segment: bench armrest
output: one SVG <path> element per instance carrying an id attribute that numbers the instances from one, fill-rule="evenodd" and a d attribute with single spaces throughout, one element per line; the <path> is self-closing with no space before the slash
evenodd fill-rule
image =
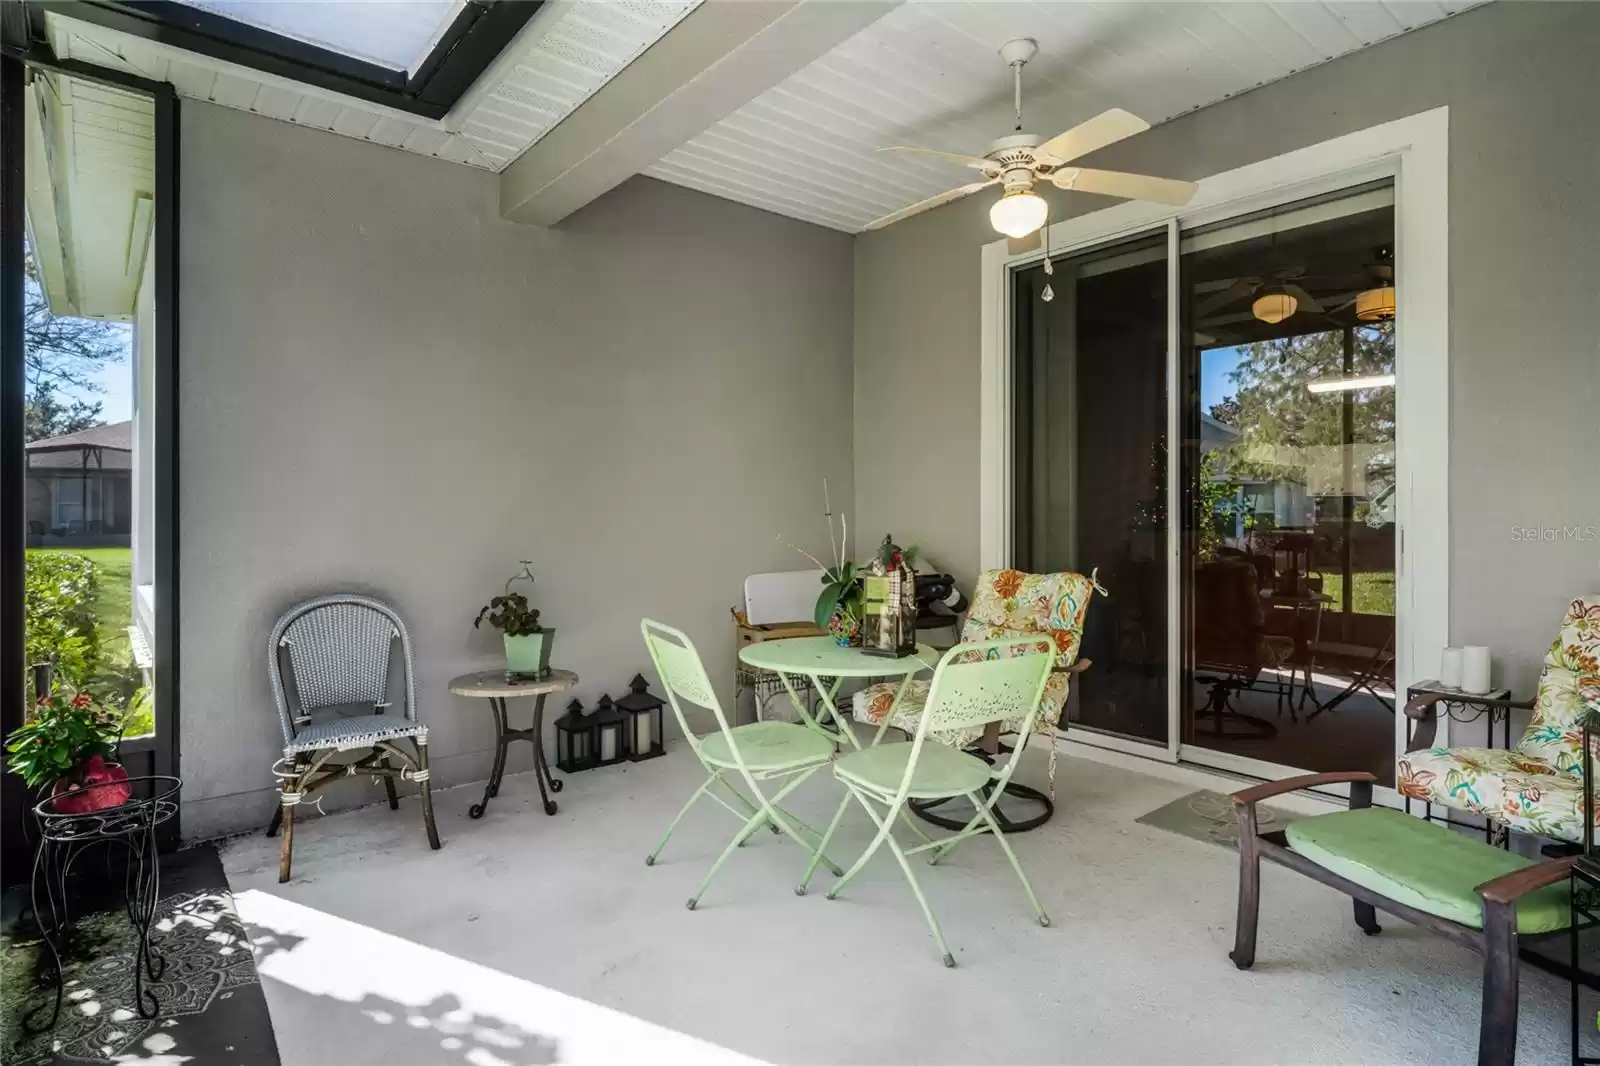
<path id="1" fill-rule="evenodd" d="M 1367 772 L 1350 771 L 1303 775 L 1276 781 L 1267 782 L 1247 788 L 1233 794 L 1231 798 L 1235 805 L 1241 807 L 1251 806 L 1270 797 L 1335 783 L 1365 783 L 1370 785 L 1376 782 L 1376 776 Z"/>
<path id="2" fill-rule="evenodd" d="M 1526 867 L 1501 876 L 1477 886 L 1475 892 L 1487 902 L 1504 905 L 1514 903 L 1523 896 L 1542 888 L 1555 884 L 1568 877 L 1576 856 L 1568 856 Z"/>

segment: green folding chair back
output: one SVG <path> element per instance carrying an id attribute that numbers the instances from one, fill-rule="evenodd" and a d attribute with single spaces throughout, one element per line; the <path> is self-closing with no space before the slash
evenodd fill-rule
<path id="1" fill-rule="evenodd" d="M 1032 636 L 959 644 L 945 652 L 938 664 L 917 730 L 909 744 L 890 744 L 843 755 L 835 761 L 835 774 L 849 792 L 822 838 L 826 847 L 853 795 L 877 825 L 878 832 L 863 854 L 828 890 L 832 900 L 881 846 L 888 844 L 910 884 L 947 967 L 955 961 L 907 858 L 911 855 L 929 851 L 935 865 L 965 839 L 992 831 L 1020 880 L 1042 926 L 1050 921 L 991 810 L 1014 771 L 1026 739 L 1017 745 L 1003 766 L 997 769 L 977 757 L 929 740 L 929 734 L 1009 720 L 1022 720 L 1021 738 L 1030 736 L 1054 662 L 1054 649 L 1047 637 Z M 910 799 L 967 798 L 973 805 L 975 814 L 962 831 L 903 850 L 890 830 L 904 816 Z M 803 893 L 815 869 L 812 865 L 797 890 Z M 979 796 L 992 781 L 987 798 Z"/>
<path id="2" fill-rule="evenodd" d="M 802 726 L 779 722 L 761 722 L 731 727 L 692 641 L 684 632 L 651 619 L 641 620 L 641 633 L 680 728 L 708 776 L 669 825 L 662 838 L 645 860 L 652 866 L 681 820 L 701 797 L 709 797 L 742 819 L 745 824 L 712 866 L 687 904 L 691 911 L 732 850 L 742 846 L 760 827 L 787 835 L 837 874 L 841 870 L 799 833 L 804 831 L 815 841 L 821 834 L 778 804 L 797 786 L 831 761 L 835 746 L 830 739 Z M 684 710 L 685 702 L 713 712 L 719 731 L 701 738 L 692 730 Z M 788 779 L 770 798 L 763 793 L 762 781 Z M 743 783 L 747 794 L 730 777 Z"/>

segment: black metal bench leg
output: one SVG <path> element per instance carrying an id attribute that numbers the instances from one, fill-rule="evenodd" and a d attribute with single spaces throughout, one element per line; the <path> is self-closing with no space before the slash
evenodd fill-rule
<path id="1" fill-rule="evenodd" d="M 1368 935 L 1378 935 L 1381 931 L 1381 927 L 1377 920 L 1375 907 L 1371 904 L 1357 900 L 1353 900 L 1354 915 L 1356 924 Z"/>

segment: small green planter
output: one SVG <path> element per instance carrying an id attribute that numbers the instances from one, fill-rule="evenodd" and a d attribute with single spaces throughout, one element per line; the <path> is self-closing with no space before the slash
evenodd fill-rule
<path id="1" fill-rule="evenodd" d="M 551 646 L 553 642 L 554 629 L 546 628 L 538 633 L 517 636 L 503 635 L 508 673 L 521 677 L 541 678 L 548 675 Z"/>

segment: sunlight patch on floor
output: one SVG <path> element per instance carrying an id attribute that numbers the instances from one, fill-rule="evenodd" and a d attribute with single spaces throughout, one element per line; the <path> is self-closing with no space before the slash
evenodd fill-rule
<path id="1" fill-rule="evenodd" d="M 702 1066 L 759 1066 L 760 1061 L 634 1017 L 258 890 L 247 890 L 235 896 L 236 907 L 251 936 L 262 978 L 292 987 L 302 993 L 356 1005 L 370 1025 L 433 1029 L 440 1049 L 474 1066 L 515 1066 L 526 1062 L 595 1063 L 640 1062 Z M 321 1033 L 331 1052 L 340 1041 L 361 1042 L 362 1032 Z"/>

